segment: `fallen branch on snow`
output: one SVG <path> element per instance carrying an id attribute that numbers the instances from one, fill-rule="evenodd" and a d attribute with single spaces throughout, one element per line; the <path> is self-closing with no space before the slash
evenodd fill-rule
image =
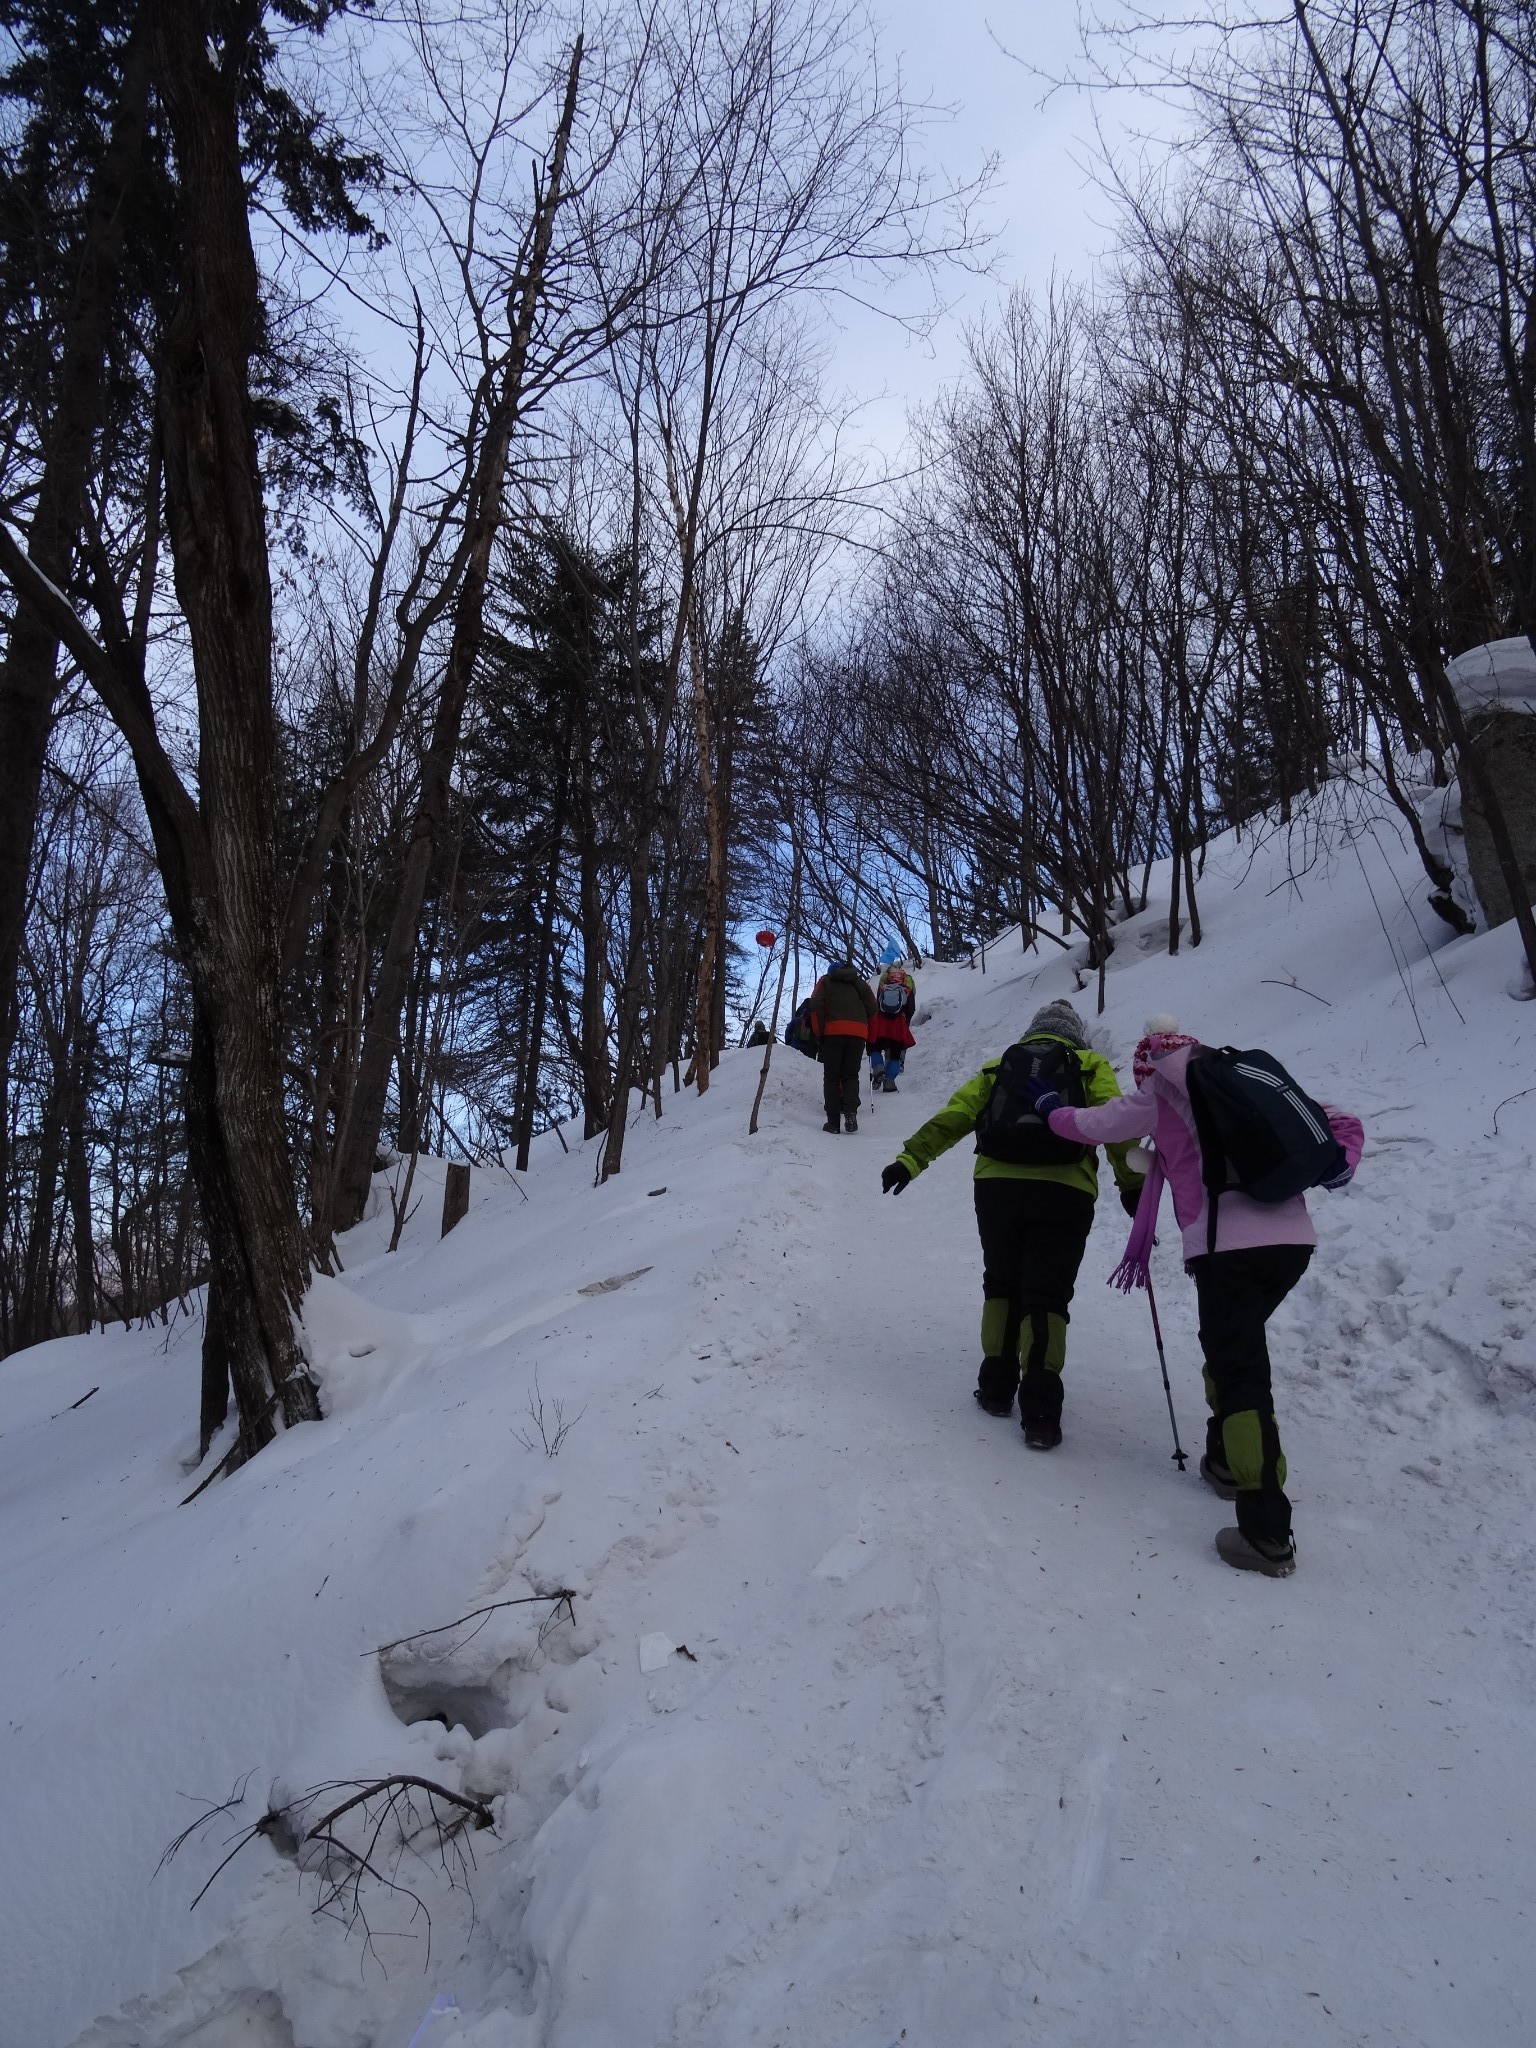
<path id="1" fill-rule="evenodd" d="M 559 1620 L 562 1607 L 573 1626 L 575 1621 L 573 1601 L 576 1596 L 575 1590 L 561 1588 L 548 1595 L 531 1595 L 494 1602 L 446 1624 L 414 1633 L 364 1652 L 363 1656 L 384 1654 L 405 1645 L 452 1631 L 467 1622 L 478 1620 L 483 1628 L 485 1618 L 498 1610 L 532 1604 L 553 1603 L 553 1612 L 540 1627 L 540 1638 L 542 1642 L 545 1630 Z M 463 1641 L 471 1640 L 478 1629 Z"/>
<path id="2" fill-rule="evenodd" d="M 423 1897 L 398 1875 L 407 1854 L 425 1863 L 422 1838 L 452 1890 L 468 1890 L 473 1857 L 465 1831 L 494 1828 L 494 1816 L 488 1803 L 413 1774 L 394 1774 L 374 1780 L 341 1780 L 324 1782 L 284 1805 L 268 1808 L 261 1818 L 239 1832 L 188 1908 L 195 1911 L 218 1877 L 252 1840 L 264 1836 L 300 1866 L 300 1876 L 315 1875 L 319 1894 L 313 1913 L 341 1919 L 347 1930 L 361 1929 L 365 1950 L 373 1950 L 374 1937 L 367 1910 L 365 1880 L 411 1903 L 413 1921 L 419 1914 L 426 1923 L 429 1961 L 432 1917 Z M 156 1874 L 219 1815 L 242 1805 L 246 1780 L 228 1800 L 210 1808 L 172 1841 L 160 1858 Z M 356 1843 L 338 1832 L 339 1824 L 354 1816 L 362 1825 Z M 338 1792 L 347 1795 L 312 1820 L 314 1808 Z"/>

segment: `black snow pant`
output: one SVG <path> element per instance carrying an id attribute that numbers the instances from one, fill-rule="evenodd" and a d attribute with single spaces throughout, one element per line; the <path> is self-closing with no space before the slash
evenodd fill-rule
<path id="1" fill-rule="evenodd" d="M 836 1124 L 841 1115 L 855 1116 L 860 1105 L 860 1080 L 866 1045 L 865 1040 L 848 1034 L 823 1038 L 821 1051 L 825 1114 L 828 1122 Z"/>
<path id="2" fill-rule="evenodd" d="M 1311 1246 L 1279 1244 L 1201 1255 L 1187 1262 L 1196 1286 L 1207 1399 L 1211 1410 L 1206 1450 L 1227 1466 L 1237 1484 L 1236 1512 L 1243 1534 L 1283 1543 L 1291 1532 L 1291 1507 L 1284 1490 L 1287 1470 L 1274 1413 L 1270 1362 L 1265 1324 L 1304 1273 L 1311 1258 Z"/>
<path id="3" fill-rule="evenodd" d="M 1010 1404 L 1017 1388 L 1023 1420 L 1060 1421 L 1068 1309 L 1093 1220 L 1095 1203 L 1090 1193 L 1052 1181 L 989 1176 L 974 1180 L 974 1200 L 983 1256 L 982 1360 L 977 1391 L 983 1402 L 1002 1411 Z"/>

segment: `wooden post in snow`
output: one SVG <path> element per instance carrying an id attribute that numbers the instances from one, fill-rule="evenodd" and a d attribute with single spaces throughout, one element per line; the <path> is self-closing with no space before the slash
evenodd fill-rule
<path id="1" fill-rule="evenodd" d="M 466 1214 L 469 1204 L 471 1169 L 469 1164 L 461 1162 L 449 1162 L 446 1171 L 441 1235 L 445 1237 Z"/>

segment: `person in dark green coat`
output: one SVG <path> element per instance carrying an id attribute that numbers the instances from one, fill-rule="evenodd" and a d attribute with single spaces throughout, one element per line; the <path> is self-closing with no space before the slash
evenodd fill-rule
<path id="1" fill-rule="evenodd" d="M 974 1398 L 989 1415 L 1008 1416 L 1017 1393 L 1025 1439 L 1033 1448 L 1050 1449 L 1061 1442 L 1062 1382 L 1070 1301 L 1094 1216 L 1098 1187 L 1097 1151 L 1085 1146 L 1080 1157 L 1063 1164 L 1019 1165 L 989 1155 L 978 1142 L 974 1183 L 975 1208 L 983 1255 L 982 1361 Z M 941 1154 L 975 1130 L 996 1084 L 1002 1057 L 989 1061 L 905 1144 L 897 1160 L 883 1170 L 882 1189 L 898 1194 Z M 1121 1095 L 1110 1061 L 1088 1047 L 1085 1025 L 1070 1004 L 1058 1000 L 1037 1011 L 1019 1043 L 1065 1046 L 1077 1065 L 1085 1106 L 1098 1106 Z M 1142 1179 L 1126 1162 L 1127 1145 L 1106 1146 L 1123 1205 L 1133 1215 Z"/>
<path id="2" fill-rule="evenodd" d="M 825 1131 L 855 1133 L 860 1099 L 859 1085 L 870 1022 L 875 1013 L 875 998 L 866 980 L 848 961 L 833 963 L 815 985 L 809 1007 L 810 1022 L 819 1044 L 819 1055 L 823 1068 Z"/>

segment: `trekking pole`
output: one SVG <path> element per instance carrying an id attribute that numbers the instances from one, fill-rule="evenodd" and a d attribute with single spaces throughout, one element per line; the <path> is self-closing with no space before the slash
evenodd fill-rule
<path id="1" fill-rule="evenodd" d="M 1185 1468 L 1188 1456 L 1181 1447 L 1171 1394 L 1171 1388 L 1161 1330 L 1151 1278 L 1148 1272 L 1146 1283 L 1156 1343 L 1175 1446 L 1172 1456 L 1181 1475 Z"/>

